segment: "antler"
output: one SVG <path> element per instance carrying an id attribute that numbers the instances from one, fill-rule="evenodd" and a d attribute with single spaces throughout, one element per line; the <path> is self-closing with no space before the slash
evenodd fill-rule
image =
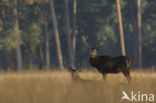
<path id="1" fill-rule="evenodd" d="M 69 66 L 68 69 L 69 72 L 71 72 L 72 78 L 76 80 L 77 79 L 79 78 L 78 72 L 80 72 L 80 69 L 76 68 L 78 69 L 74 69 L 73 67 Z"/>
<path id="2" fill-rule="evenodd" d="M 81 70 L 81 69 L 70 66 L 64 59 L 64 64 L 67 69 L 71 74 L 73 79 L 75 79 L 75 80 L 79 78 L 78 72 L 82 71 Z"/>
<path id="3" fill-rule="evenodd" d="M 102 36 L 102 40 L 104 41 L 107 40 L 107 36 Z M 102 45 L 98 45 L 97 44 L 96 49 L 98 49 L 103 45 L 101 44 Z"/>
<path id="4" fill-rule="evenodd" d="M 102 38 L 104 41 L 107 40 L 107 36 L 103 36 Z"/>
<path id="5" fill-rule="evenodd" d="M 90 49 L 91 47 L 86 41 L 88 37 L 87 37 L 83 35 L 82 38 L 83 44 L 87 47 L 85 48 Z"/>

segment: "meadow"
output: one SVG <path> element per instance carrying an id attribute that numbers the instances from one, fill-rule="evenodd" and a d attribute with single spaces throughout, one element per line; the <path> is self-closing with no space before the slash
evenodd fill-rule
<path id="1" fill-rule="evenodd" d="M 153 71 L 133 71 L 131 72 L 132 80 L 129 84 L 125 78 L 122 73 L 116 74 L 108 74 L 107 78 L 108 79 L 104 81 L 101 74 L 95 71 L 84 71 L 79 73 L 79 75 L 81 79 L 79 80 L 73 80 L 71 75 L 69 72 L 65 71 L 26 71 L 21 73 L 15 72 L 1 72 L 0 75 L 0 103 L 121 103 L 121 97 L 123 96 L 122 91 L 126 91 L 129 96 L 132 90 L 133 91 L 138 94 L 138 91 L 141 95 L 141 93 L 145 93 L 147 94 L 151 93 L 155 95 L 156 97 L 156 73 Z M 133 103 L 127 100 L 123 100 L 122 103 Z M 140 102 L 142 103 L 147 103 L 149 102 Z M 149 103 L 154 103 L 155 102 L 151 102 Z"/>

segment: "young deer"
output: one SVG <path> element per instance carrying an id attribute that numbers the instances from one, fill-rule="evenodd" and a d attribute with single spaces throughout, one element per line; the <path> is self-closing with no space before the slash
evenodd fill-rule
<path id="1" fill-rule="evenodd" d="M 131 79 L 129 70 L 131 65 L 131 59 L 127 56 L 116 56 L 102 55 L 98 55 L 97 52 L 99 50 L 100 46 L 95 46 L 97 47 L 93 48 L 86 42 L 87 38 L 84 36 L 82 36 L 83 43 L 89 52 L 90 54 L 89 60 L 90 64 L 94 67 L 101 73 L 102 73 L 104 79 L 106 79 L 107 75 L 107 73 L 117 73 L 122 72 L 129 82 Z"/>
<path id="2" fill-rule="evenodd" d="M 80 73 L 81 69 L 70 66 L 66 61 L 64 61 L 64 65 L 71 74 L 72 78 L 75 80 L 81 79 L 80 78 L 78 74 L 79 71 Z"/>

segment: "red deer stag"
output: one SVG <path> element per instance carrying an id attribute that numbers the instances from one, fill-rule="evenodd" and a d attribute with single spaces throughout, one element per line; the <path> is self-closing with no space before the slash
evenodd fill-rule
<path id="1" fill-rule="evenodd" d="M 129 82 L 131 80 L 130 73 L 129 68 L 130 70 L 131 63 L 131 59 L 127 56 L 115 56 L 103 55 L 99 55 L 97 54 L 97 50 L 99 50 L 100 46 L 95 46 L 97 47 L 93 48 L 86 42 L 87 38 L 84 36 L 82 36 L 83 43 L 89 52 L 90 54 L 89 60 L 90 64 L 94 67 L 101 73 L 102 73 L 104 79 L 106 79 L 107 75 L 107 73 L 117 73 L 122 72 Z"/>

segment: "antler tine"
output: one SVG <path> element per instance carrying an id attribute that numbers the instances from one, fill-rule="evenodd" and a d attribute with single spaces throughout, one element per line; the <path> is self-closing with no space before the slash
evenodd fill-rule
<path id="1" fill-rule="evenodd" d="M 83 34 L 82 38 L 85 42 L 88 38 L 88 36 L 84 36 Z"/>
<path id="2" fill-rule="evenodd" d="M 80 73 L 80 69 L 78 68 L 77 68 L 70 66 L 64 59 L 64 62 L 63 62 L 67 69 L 71 74 L 73 79 L 76 80 L 80 78 L 78 74 L 79 71 Z"/>
<path id="3" fill-rule="evenodd" d="M 82 38 L 84 44 L 87 48 L 88 49 L 92 48 L 91 47 L 86 41 L 88 37 L 87 37 L 83 35 Z"/>
<path id="4" fill-rule="evenodd" d="M 107 40 L 107 36 L 102 36 L 102 40 L 104 41 Z M 104 44 L 100 44 L 96 46 L 96 49 L 98 49 Z"/>
<path id="5" fill-rule="evenodd" d="M 80 67 L 80 66 L 79 62 L 76 66 L 78 72 L 81 72 L 82 70 Z"/>
<path id="6" fill-rule="evenodd" d="M 64 57 L 63 59 L 63 64 L 66 68 L 67 67 L 69 66 L 66 60 L 65 59 Z"/>
<path id="7" fill-rule="evenodd" d="M 103 36 L 102 38 L 104 41 L 107 40 L 107 36 Z"/>
<path id="8" fill-rule="evenodd" d="M 70 66 L 68 66 L 67 70 L 68 68 L 68 70 L 71 74 L 73 79 L 75 80 L 79 78 L 78 72 L 79 72 L 81 71 L 77 68 L 74 68 Z"/>
<path id="9" fill-rule="evenodd" d="M 67 63 L 68 62 L 64 60 L 63 63 L 65 67 L 66 67 L 68 71 L 72 72 L 76 72 L 77 70 L 77 69 L 71 66 Z"/>

